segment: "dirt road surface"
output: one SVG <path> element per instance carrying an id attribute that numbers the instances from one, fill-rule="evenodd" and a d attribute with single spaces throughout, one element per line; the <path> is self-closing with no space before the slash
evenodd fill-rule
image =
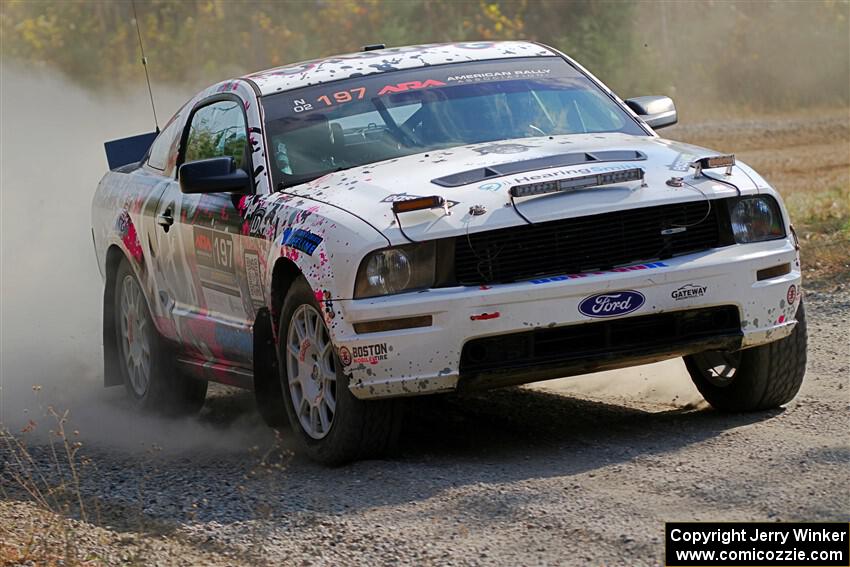
<path id="1" fill-rule="evenodd" d="M 643 367 L 466 396 L 421 399 L 410 405 L 399 452 L 391 457 L 328 470 L 290 453 L 287 430 L 278 438 L 259 421 L 250 396 L 215 386 L 200 418 L 186 422 L 137 417 L 123 407 L 120 392 L 93 390 L 73 408 L 72 422 L 84 444 L 80 454 L 92 462 L 78 467 L 88 522 L 68 521 L 34 506 L 7 474 L 1 479 L 4 497 L 0 502 L 0 560 L 53 559 L 152 565 L 540 565 L 662 565 L 664 521 L 803 520 L 848 521 L 850 510 L 850 284 L 836 282 L 806 294 L 810 338 L 808 374 L 799 397 L 782 410 L 745 415 L 717 413 L 704 405 L 678 360 Z M 839 132 L 815 158 L 845 163 L 831 175 L 847 175 L 847 125 L 824 125 Z M 33 467 L 54 483 L 58 471 L 48 445 L 36 442 L 29 447 Z M 760 126 L 765 149 L 784 135 L 789 122 L 768 120 Z M 746 149 L 768 161 L 774 156 L 755 143 Z M 805 162 L 781 167 L 811 175 Z M 13 453 L 0 445 L 4 466 L 11 467 Z M 710 138 L 710 129 L 690 134 Z"/>

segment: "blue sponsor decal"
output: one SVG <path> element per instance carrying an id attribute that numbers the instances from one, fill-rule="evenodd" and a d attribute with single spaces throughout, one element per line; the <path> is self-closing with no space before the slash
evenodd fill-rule
<path id="1" fill-rule="evenodd" d="M 489 182 L 491 183 L 486 183 L 479 185 L 478 189 L 488 191 L 498 191 L 502 186 L 502 182 Z"/>
<path id="2" fill-rule="evenodd" d="M 284 230 L 281 244 L 301 251 L 311 255 L 323 240 L 324 238 L 302 229 L 294 229 L 289 228 Z"/>
<path id="3" fill-rule="evenodd" d="M 230 327 L 223 324 L 215 324 L 215 338 L 221 348 L 229 352 L 250 353 L 253 349 L 253 342 L 252 335 L 248 332 Z"/>
<path id="4" fill-rule="evenodd" d="M 579 304 L 578 309 L 580 313 L 589 317 L 599 318 L 614 317 L 628 314 L 638 310 L 645 302 L 645 297 L 640 292 L 629 290 L 624 291 L 596 294 L 583 299 Z"/>

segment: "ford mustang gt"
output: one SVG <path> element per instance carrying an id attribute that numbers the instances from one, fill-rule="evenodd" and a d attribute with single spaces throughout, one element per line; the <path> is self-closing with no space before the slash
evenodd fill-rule
<path id="1" fill-rule="evenodd" d="M 160 132 L 106 143 L 110 168 L 95 192 L 92 217 L 94 246 L 103 279 L 105 385 L 123 385 L 137 407 L 173 413 L 199 410 L 210 380 L 253 389 L 261 415 L 274 427 L 288 420 L 302 448 L 312 459 L 331 464 L 383 454 L 398 437 L 403 397 L 512 385 L 681 357 L 698 389 L 712 406 L 725 411 L 754 411 L 783 405 L 796 395 L 805 373 L 806 337 L 798 243 L 780 196 L 759 174 L 730 155 L 660 138 L 655 130 L 677 123 L 676 108 L 667 96 L 645 96 L 624 101 L 572 59 L 554 49 L 531 42 L 485 42 L 379 48 L 276 68 L 212 85 L 187 102 Z"/>

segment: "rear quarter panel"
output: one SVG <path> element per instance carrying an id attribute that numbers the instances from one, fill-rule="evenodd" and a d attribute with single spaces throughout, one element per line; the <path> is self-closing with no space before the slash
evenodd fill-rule
<path id="1" fill-rule="evenodd" d="M 92 209 L 92 226 L 95 250 L 100 271 L 106 277 L 107 250 L 112 246 L 117 246 L 128 260 L 149 298 L 154 288 L 151 270 L 151 241 L 155 208 L 161 193 L 165 186 L 162 177 L 150 174 L 142 168 L 126 173 L 111 170 L 101 180 L 94 195 Z"/>

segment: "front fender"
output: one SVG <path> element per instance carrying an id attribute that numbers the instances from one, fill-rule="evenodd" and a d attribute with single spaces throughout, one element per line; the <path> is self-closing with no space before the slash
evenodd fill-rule
<path id="1" fill-rule="evenodd" d="M 350 299 L 353 295 L 356 272 L 362 258 L 370 251 L 390 245 L 389 241 L 375 228 L 355 215 L 336 206 L 303 197 L 280 193 L 270 195 L 248 196 L 240 201 L 239 209 L 244 221 L 243 232 L 267 242 L 268 249 L 261 272 L 262 284 L 265 290 L 273 290 L 274 267 L 281 258 L 293 263 L 304 276 L 319 300 L 326 302 L 326 308 L 333 312 L 332 301 L 340 299 Z M 270 313 L 275 313 L 272 293 L 265 293 Z"/>

